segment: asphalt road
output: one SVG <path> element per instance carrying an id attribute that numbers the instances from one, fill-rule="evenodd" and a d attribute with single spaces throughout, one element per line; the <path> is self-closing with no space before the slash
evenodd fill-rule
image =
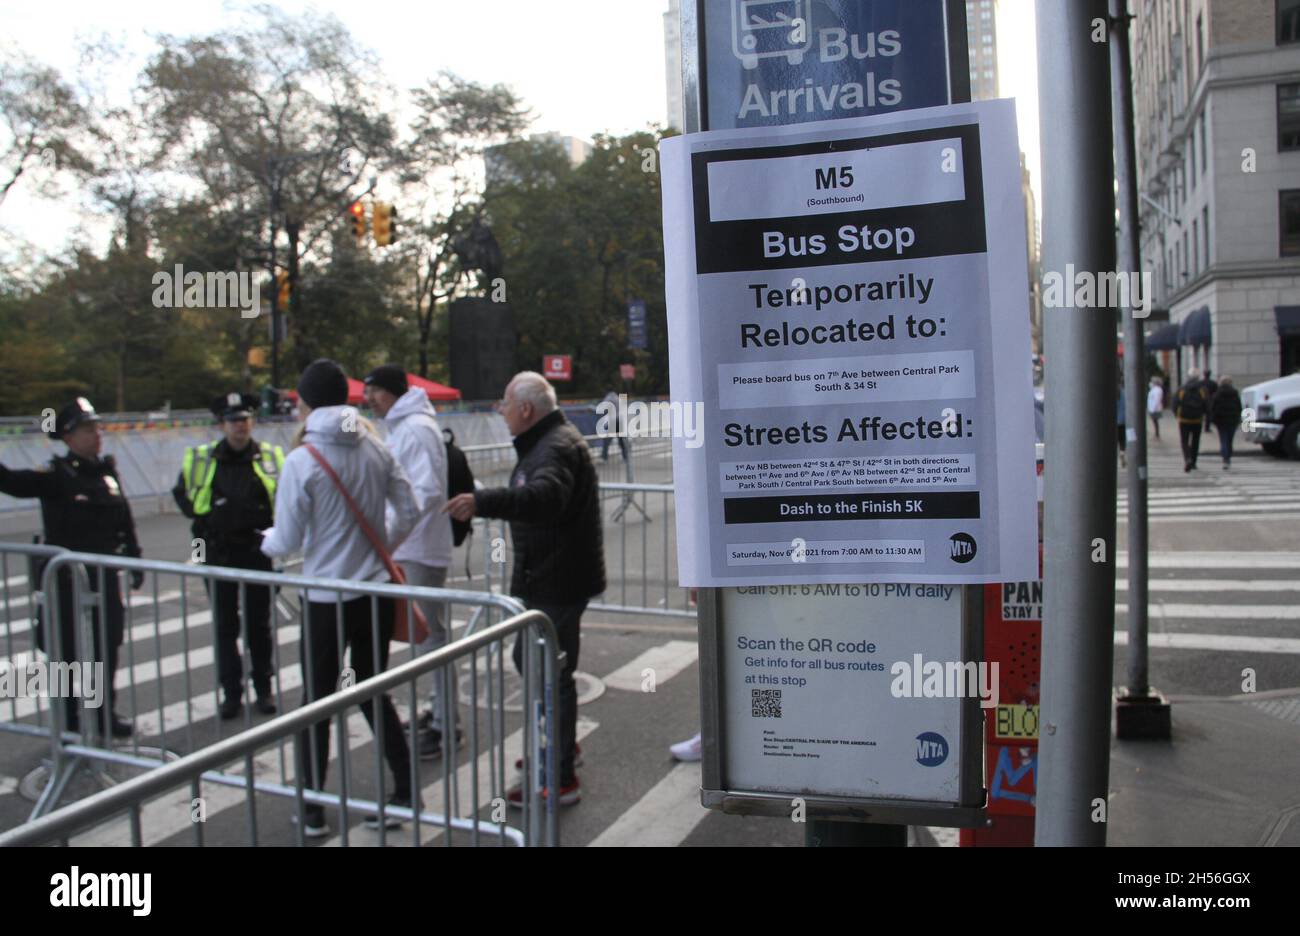
<path id="1" fill-rule="evenodd" d="M 1207 451 L 1196 474 L 1183 474 L 1175 439 L 1151 446 L 1151 683 L 1168 694 L 1224 697 L 1242 692 L 1243 671 L 1253 669 L 1259 691 L 1300 686 L 1300 575 L 1300 466 L 1246 450 L 1225 473 Z M 677 765 L 666 748 L 697 731 L 699 702 L 694 618 L 588 611 L 584 624 L 579 670 L 583 800 L 562 813 L 561 839 L 564 844 L 802 844 L 804 826 L 787 820 L 728 817 L 698 806 L 699 765 Z M 136 716 L 143 744 L 189 751 L 239 727 L 217 722 L 206 598 L 196 582 L 184 589 L 175 579 L 159 584 L 165 598 L 155 612 L 147 595 L 133 608 L 136 699 L 124 692 L 124 714 Z M 686 591 L 676 586 L 671 495 L 641 493 L 619 523 L 609 521 L 623 495 L 607 493 L 606 552 L 612 579 L 606 602 L 672 611 L 688 608 Z M 6 735 L 0 750 L 0 830 L 21 824 L 32 807 L 20 787 L 49 751 L 40 741 Z M 239 791 L 207 786 L 205 837 L 211 843 L 248 841 L 248 817 Z M 189 556 L 189 533 L 184 519 L 171 513 L 139 517 L 140 538 L 149 557 L 183 562 Z M 180 844 L 192 840 L 187 791 L 145 815 L 145 841 Z M 370 734 L 357 714 L 349 724 L 350 762 L 358 794 L 374 790 L 375 752 Z M 288 801 L 264 796 L 258 803 L 258 841 L 287 844 L 294 840 Z M 458 550 L 451 586 L 482 588 L 492 534 L 474 539 L 466 579 L 465 554 Z M 286 595 L 278 635 L 281 673 L 297 673 L 298 632 L 292 595 Z M 647 446 L 634 463 L 637 482 L 668 483 L 672 473 L 666 447 Z M 1126 682 L 1124 589 L 1117 592 L 1115 683 Z M 29 650 L 25 609 L 10 609 L 8 657 Z M 428 808 L 440 809 L 442 762 L 420 765 Z M 90 833 L 83 841 L 126 842 L 126 826 L 118 821 Z M 487 764 L 486 748 L 458 752 L 464 795 L 474 753 Z M 258 776 L 283 777 L 280 753 L 271 748 Z M 151 634 L 152 621 L 180 621 L 183 590 L 186 626 Z M 291 709 L 298 701 L 297 679 L 285 676 L 284 704 Z M 353 816 L 352 843 L 377 841 Z M 9 600 L 21 602 L 27 585 L 17 579 L 9 585 Z M 479 471 L 485 483 L 500 483 L 508 468 Z M 615 453 L 605 479 L 626 477 Z M 512 712 L 506 719 L 507 734 L 517 731 L 520 717 Z M 646 668 L 655 671 L 654 692 L 644 691 Z M 939 832 L 919 840 L 951 842 L 952 835 Z M 15 710 L 3 701 L 0 720 L 12 720 Z M 90 790 L 90 780 L 79 779 L 73 792 Z M 1126 559 L 1122 552 L 1118 579 L 1123 585 Z M 1125 543 L 1122 503 L 1118 543 Z M 408 657 L 404 646 L 393 657 L 398 663 Z M 153 661 L 164 659 L 162 680 Z"/>

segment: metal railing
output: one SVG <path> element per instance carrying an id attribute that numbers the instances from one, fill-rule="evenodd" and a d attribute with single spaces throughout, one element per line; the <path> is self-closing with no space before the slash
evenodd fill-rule
<path id="1" fill-rule="evenodd" d="M 672 484 L 601 482 L 601 493 L 607 590 L 588 604 L 588 610 L 610 613 L 696 619 L 697 612 L 688 588 L 679 586 L 676 563 L 674 491 Z M 475 537 L 481 539 L 475 549 L 481 568 L 468 567 L 470 578 L 480 573 L 486 590 L 507 591 L 509 584 L 512 556 L 509 524 L 501 520 L 477 518 L 474 523 Z"/>
<path id="2" fill-rule="evenodd" d="M 473 845 L 487 832 L 515 844 L 558 843 L 558 824 L 554 797 L 545 797 L 544 808 L 529 769 L 524 770 L 524 831 L 512 830 L 502 822 L 467 821 L 453 818 L 450 810 L 440 816 L 414 808 L 385 807 L 382 801 L 351 799 L 346 788 L 338 796 L 306 790 L 300 776 L 292 786 L 253 782 L 251 769 L 246 780 L 238 780 L 223 772 L 224 765 L 240 761 L 251 767 L 254 753 L 308 729 L 314 723 L 333 718 L 342 739 L 344 711 L 406 684 L 414 698 L 416 679 L 434 669 L 500 646 L 508 636 L 536 631 L 541 645 L 542 676 L 548 688 L 547 709 L 554 711 L 558 667 L 555 632 L 548 618 L 539 611 L 524 611 L 484 630 L 253 728 L 0 835 L 0 847 L 66 842 L 74 832 L 125 812 L 129 819 L 132 846 L 143 845 L 142 814 L 144 802 L 187 785 L 194 801 L 202 801 L 202 782 L 244 785 L 251 844 L 257 844 L 257 806 L 254 792 L 290 797 L 295 801 L 299 845 L 304 843 L 306 804 L 337 805 L 343 810 L 343 845 L 347 845 L 347 810 L 357 810 L 378 815 L 379 845 L 384 844 L 387 814 L 412 822 L 413 845 L 423 844 L 428 836 L 422 833 L 421 825 L 431 825 L 450 845 L 453 829 L 469 832 Z M 544 769 L 548 777 L 556 775 L 556 746 L 547 746 Z M 195 844 L 204 844 L 203 821 L 193 822 Z M 481 806 L 476 787 L 472 801 L 472 815 L 477 816 Z"/>
<path id="3" fill-rule="evenodd" d="M 87 774 L 100 784 L 116 782 L 109 769 L 156 769 L 176 757 L 173 747 L 195 752 L 226 743 L 219 713 L 219 679 L 199 679 L 199 672 L 215 663 L 215 635 L 194 632 L 214 623 L 212 611 L 191 611 L 191 585 L 199 581 L 211 592 L 223 583 L 236 589 L 244 672 L 255 672 L 250 662 L 250 589 L 270 591 L 272 675 L 276 705 L 283 712 L 287 693 L 301 684 L 305 698 L 328 691 L 313 674 L 312 634 L 332 640 L 338 652 L 329 665 L 341 667 L 345 645 L 352 643 L 352 664 L 358 669 L 359 634 L 345 634 L 345 618 L 367 609 L 368 669 L 384 670 L 389 634 L 371 624 L 397 599 L 407 599 L 409 627 L 415 602 L 440 608 L 448 624 L 474 637 L 494 619 L 523 612 L 518 601 L 487 592 L 423 588 L 89 554 L 15 544 L 0 544 L 0 566 L 8 570 L 13 556 L 46 560 L 41 591 L 18 597 L 13 594 L 24 576 L 5 575 L 5 647 L 10 660 L 30 658 L 35 614 L 19 622 L 11 609 L 25 601 L 31 608 L 43 603 L 49 659 L 64 660 L 61 633 L 72 629 L 71 661 L 102 662 L 113 657 L 96 650 L 114 645 L 110 607 L 118 592 L 113 584 L 121 574 L 143 574 L 150 588 L 121 607 L 121 672 L 126 678 L 113 694 L 134 717 L 134 733 L 129 748 L 113 747 L 109 714 L 69 700 L 43 707 L 41 699 L 14 699 L 0 707 L 0 729 L 49 738 L 51 746 L 48 774 L 32 818 L 54 809 L 74 777 Z M 480 658 L 474 642 L 470 673 L 469 764 L 458 769 L 450 767 L 455 740 L 443 745 L 444 786 L 430 789 L 445 796 L 448 828 L 460 828 L 451 817 L 459 808 L 459 787 L 467 784 L 490 800 L 504 792 L 504 764 L 514 754 L 536 765 L 537 724 L 550 724 L 554 709 L 553 628 L 546 624 L 541 658 L 531 639 L 524 640 L 521 728 L 508 738 L 505 732 L 507 680 L 499 638 Z M 278 752 L 254 760 L 250 753 L 241 774 L 205 769 L 204 778 L 216 784 L 284 796 L 301 787 L 305 752 L 294 747 L 294 781 L 281 734 Z M 366 814 L 384 811 L 385 730 L 393 704 L 385 698 L 366 716 L 375 722 L 376 795 L 373 802 L 349 796 L 352 735 L 340 715 L 337 736 L 346 842 L 347 809 Z M 415 669 L 398 668 L 410 676 L 407 753 L 415 790 L 418 704 L 415 680 L 439 668 L 454 675 L 461 654 L 417 657 Z M 439 678 L 443 698 L 432 701 L 447 717 L 443 735 L 459 740 L 455 678 Z M 287 597 L 288 591 L 333 594 L 332 603 L 300 601 L 296 615 Z M 252 729 L 252 679 L 243 685 L 244 730 Z M 313 765 L 321 763 L 316 729 L 307 739 Z M 306 799 L 314 805 L 340 799 L 309 790 Z M 479 757 L 480 726 L 486 722 L 487 753 Z M 525 771 L 529 796 L 537 796 L 532 771 Z M 165 838 L 166 815 L 158 815 L 154 824 Z M 174 577 L 181 587 L 167 590 L 159 582 Z M 453 612 L 460 605 L 471 611 L 459 622 Z M 368 609 L 344 608 L 368 597 Z M 328 687 L 339 674 L 322 671 Z M 254 779 L 279 772 L 279 782 Z M 71 613 L 76 627 L 58 626 Z M 347 726 L 359 730 L 361 719 L 355 715 Z M 250 817 L 250 839 L 256 839 L 256 822 Z M 297 617 L 299 630 L 282 626 Z M 179 613 L 164 620 L 167 605 Z M 65 723 L 76 716 L 74 732 Z M 295 649 L 301 666 L 292 666 Z"/>

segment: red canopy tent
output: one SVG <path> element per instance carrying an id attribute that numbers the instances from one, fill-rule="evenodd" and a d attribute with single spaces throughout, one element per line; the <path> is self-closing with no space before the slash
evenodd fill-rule
<path id="1" fill-rule="evenodd" d="M 443 401 L 460 400 L 462 396 L 460 390 L 418 376 L 408 372 L 406 376 L 410 386 L 424 389 L 431 401 Z"/>
<path id="2" fill-rule="evenodd" d="M 349 377 L 347 380 L 348 386 L 348 396 L 347 403 L 351 405 L 359 405 L 365 402 L 364 393 L 364 384 L 360 381 Z M 298 396 L 296 390 L 289 390 L 284 393 L 288 398 L 296 403 Z"/>
<path id="3" fill-rule="evenodd" d="M 411 373 L 407 373 L 407 379 L 410 386 L 419 388 L 424 390 L 431 401 L 448 401 L 461 399 L 461 392 L 454 388 L 423 378 Z M 348 378 L 348 404 L 355 405 L 360 405 L 365 402 L 363 382 L 352 378 Z M 298 398 L 296 390 L 289 390 L 286 394 L 288 398 L 296 402 Z"/>

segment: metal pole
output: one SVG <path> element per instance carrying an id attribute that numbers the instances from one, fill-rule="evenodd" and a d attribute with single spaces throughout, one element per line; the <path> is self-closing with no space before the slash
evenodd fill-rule
<path id="1" fill-rule="evenodd" d="M 1115 470 L 1115 335 L 1113 310 L 1064 307 L 1044 310 L 1044 345 L 1046 353 L 1046 436 L 1042 727 L 1040 736 L 1036 834 L 1037 845 L 1105 845 L 1105 823 L 1093 819 L 1104 812 L 1108 778 L 1110 698 L 1114 622 Z M 1107 0 L 1038 0 L 1036 8 L 1043 179 L 1043 269 L 1068 278 L 1075 271 L 1095 275 L 1114 270 L 1115 244 L 1108 57 L 1104 45 L 1091 38 L 1098 25 L 1107 22 Z"/>
<path id="2" fill-rule="evenodd" d="M 1128 676 L 1126 689 L 1118 694 L 1116 705 L 1116 733 L 1120 739 L 1144 737 L 1170 738 L 1169 703 L 1150 689 L 1148 670 L 1148 470 L 1145 422 L 1145 352 L 1143 320 L 1134 314 L 1131 303 L 1124 311 L 1125 387 L 1127 402 L 1128 463 L 1127 470 L 1128 504 Z M 1131 77 L 1128 0 L 1111 0 L 1110 56 L 1117 183 L 1120 202 L 1119 248 L 1120 271 L 1137 273 L 1141 260 Z M 1154 296 L 1143 294 L 1144 308 L 1149 311 Z"/>

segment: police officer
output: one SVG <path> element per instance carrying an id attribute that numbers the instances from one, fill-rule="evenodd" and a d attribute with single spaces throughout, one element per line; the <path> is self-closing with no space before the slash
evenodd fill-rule
<path id="1" fill-rule="evenodd" d="M 192 534 L 203 541 L 207 564 L 262 571 L 272 570 L 271 560 L 260 552 L 263 531 L 271 527 L 276 486 L 285 459 L 281 447 L 252 439 L 253 412 L 258 404 L 254 396 L 234 392 L 217 397 L 211 407 L 225 438 L 218 442 L 187 448 L 173 496 L 184 514 L 193 519 Z M 237 643 L 241 632 L 240 585 L 235 582 L 217 582 L 209 589 L 214 611 L 217 675 L 224 694 L 219 716 L 229 720 L 239 715 L 243 700 L 243 666 Z M 256 711 L 273 715 L 276 710 L 271 686 L 273 670 L 270 619 L 272 592 L 270 586 L 246 585 L 242 588 L 245 598 L 246 637 L 252 657 L 252 680 L 257 696 Z"/>
<path id="2" fill-rule="evenodd" d="M 64 441 L 69 453 L 52 458 L 48 467 L 36 470 L 11 470 L 0 464 L 0 491 L 15 497 L 40 497 L 46 543 L 76 551 L 139 557 L 141 553 L 129 504 L 123 493 L 112 455 L 100 456 L 103 438 L 95 410 L 85 398 L 80 397 L 58 411 L 49 437 Z M 132 732 L 132 724 L 114 713 L 114 679 L 120 647 L 124 637 L 124 611 L 117 573 L 104 574 L 103 597 L 95 601 L 92 615 L 95 662 L 106 662 L 107 675 L 101 727 L 103 734 L 127 738 Z M 77 633 L 71 569 L 63 569 L 58 576 L 59 648 L 65 660 L 77 659 Z M 78 708 L 74 699 L 65 699 L 67 729 L 79 730 Z M 98 595 L 101 587 L 99 569 L 89 568 L 89 588 Z M 45 647 L 44 626 L 37 629 L 37 645 L 53 655 L 57 649 Z M 138 571 L 131 574 L 132 588 L 140 588 L 145 576 Z M 100 621 L 100 607 L 104 607 L 106 620 Z M 107 649 L 101 649 L 106 636 Z"/>

